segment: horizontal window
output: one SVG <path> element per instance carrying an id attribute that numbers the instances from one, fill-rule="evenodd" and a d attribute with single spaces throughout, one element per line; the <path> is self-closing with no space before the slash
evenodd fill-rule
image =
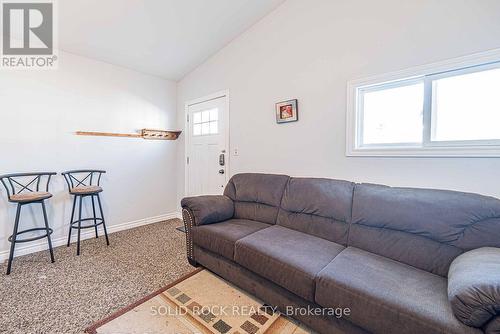
<path id="1" fill-rule="evenodd" d="M 424 68 L 409 70 L 387 76 L 388 81 L 384 76 L 351 82 L 349 86 L 347 141 L 347 155 L 386 156 L 500 156 L 500 51 L 486 56 L 474 55 L 465 60 L 449 61 L 444 64 L 429 65 Z"/>

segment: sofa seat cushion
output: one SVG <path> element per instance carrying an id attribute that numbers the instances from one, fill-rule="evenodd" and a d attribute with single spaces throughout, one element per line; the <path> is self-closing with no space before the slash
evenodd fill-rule
<path id="1" fill-rule="evenodd" d="M 465 325 L 458 321 L 453 315 L 447 295 L 447 280 L 442 277 L 390 259 L 352 247 L 348 247 L 320 272 L 316 279 L 316 302 L 323 307 L 341 307 L 350 309 L 349 320 L 374 333 L 404 333 L 408 334 L 433 333 L 481 333 L 482 331 Z"/>
<path id="2" fill-rule="evenodd" d="M 342 251 L 344 247 L 333 242 L 280 226 L 275 225 L 259 231 L 237 241 L 235 248 L 235 261 L 248 269 L 309 301 L 314 301 L 315 277 L 334 257 Z"/>
<path id="3" fill-rule="evenodd" d="M 241 219 L 232 219 L 218 223 L 192 227 L 192 234 L 194 244 L 211 251 L 228 259 L 233 260 L 234 258 L 234 252 L 235 242 L 240 239 L 255 232 L 268 227 L 272 225 L 251 220 Z"/>

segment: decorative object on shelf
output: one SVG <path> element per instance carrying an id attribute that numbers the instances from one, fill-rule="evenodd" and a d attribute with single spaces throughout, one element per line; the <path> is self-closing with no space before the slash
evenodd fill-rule
<path id="1" fill-rule="evenodd" d="M 142 129 L 141 132 L 142 138 L 147 139 L 168 140 L 177 140 L 180 135 L 182 131 L 174 131 L 158 130 L 146 129 Z"/>
<path id="2" fill-rule="evenodd" d="M 99 136 L 116 137 L 139 138 L 147 139 L 152 140 L 176 140 L 180 135 L 183 132 L 181 131 L 153 130 L 154 129 L 142 129 L 139 133 L 133 134 L 113 133 L 99 132 L 95 132 L 77 131 L 75 135 L 86 136 Z"/>
<path id="3" fill-rule="evenodd" d="M 292 99 L 294 100 L 291 100 L 280 102 L 276 104 L 276 120 L 278 124 L 281 123 L 285 123 L 298 121 L 298 103 L 297 99 Z"/>

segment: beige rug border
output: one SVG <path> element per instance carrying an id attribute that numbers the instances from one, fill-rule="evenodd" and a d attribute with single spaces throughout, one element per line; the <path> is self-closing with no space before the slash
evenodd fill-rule
<path id="1" fill-rule="evenodd" d="M 201 267 L 183 276 L 171 283 L 162 288 L 123 308 L 113 313 L 109 316 L 97 322 L 90 326 L 85 329 L 85 333 L 92 334 L 97 334 L 97 329 L 121 316 L 122 315 L 132 310 L 138 306 L 159 295 L 188 278 L 206 269 Z"/>

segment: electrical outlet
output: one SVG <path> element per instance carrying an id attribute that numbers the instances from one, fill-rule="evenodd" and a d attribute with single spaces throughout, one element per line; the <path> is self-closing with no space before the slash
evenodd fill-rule
<path id="1" fill-rule="evenodd" d="M 233 155 L 235 156 L 239 156 L 239 149 L 238 148 L 234 148 L 233 151 Z"/>

